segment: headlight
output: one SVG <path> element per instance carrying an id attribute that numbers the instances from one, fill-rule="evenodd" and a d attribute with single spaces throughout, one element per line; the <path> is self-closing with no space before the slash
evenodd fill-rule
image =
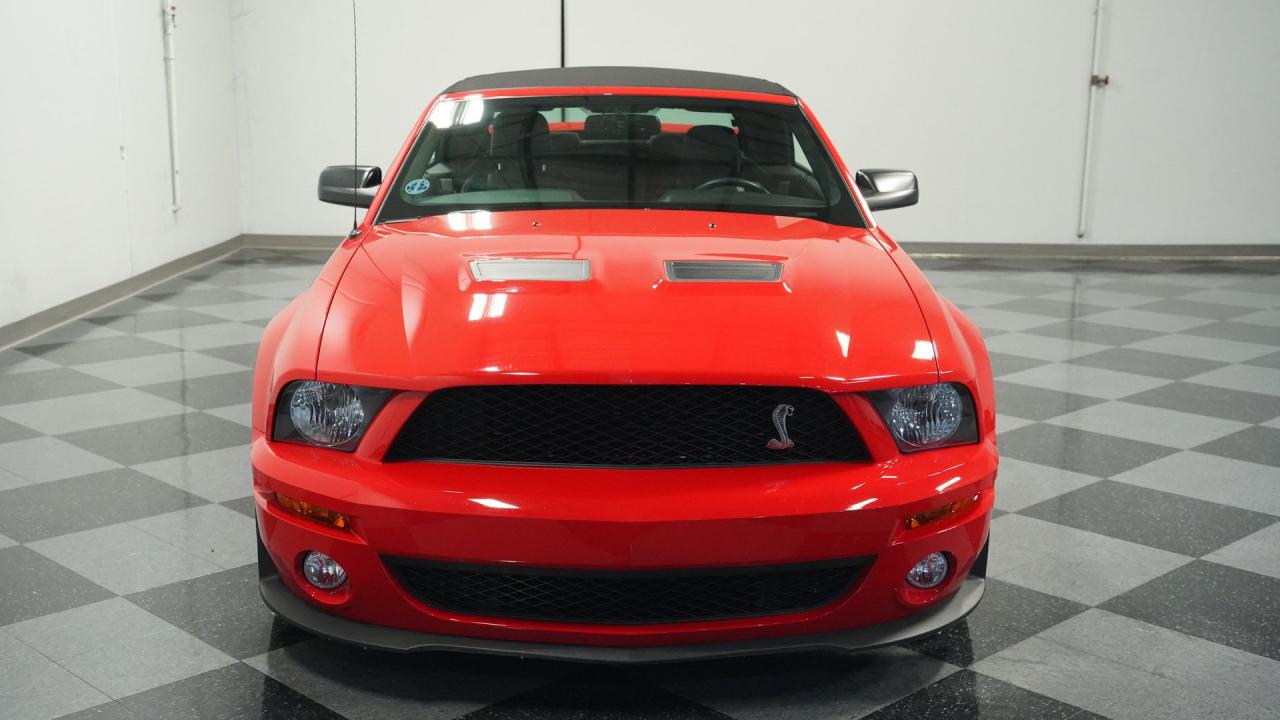
<path id="1" fill-rule="evenodd" d="M 276 405 L 273 434 L 273 440 L 289 441 L 348 451 L 354 450 L 367 427 L 390 394 L 389 390 L 362 387 L 308 380 L 289 383 L 281 393 Z"/>
<path id="2" fill-rule="evenodd" d="M 963 385 L 956 383 L 940 383 L 873 392 L 868 395 L 889 428 L 900 450 L 906 452 L 976 442 L 978 438 L 976 418 L 972 397 Z"/>

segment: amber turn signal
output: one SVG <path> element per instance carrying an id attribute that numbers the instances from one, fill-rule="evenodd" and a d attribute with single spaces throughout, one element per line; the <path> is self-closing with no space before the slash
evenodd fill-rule
<path id="1" fill-rule="evenodd" d="M 975 503 L 978 499 L 978 494 L 959 499 L 936 508 L 909 516 L 906 521 L 906 526 L 908 530 L 917 528 L 963 511 Z"/>
<path id="2" fill-rule="evenodd" d="M 275 496 L 278 503 L 285 509 L 297 515 L 341 529 L 347 529 L 350 520 L 342 513 L 305 502 L 276 492 Z"/>

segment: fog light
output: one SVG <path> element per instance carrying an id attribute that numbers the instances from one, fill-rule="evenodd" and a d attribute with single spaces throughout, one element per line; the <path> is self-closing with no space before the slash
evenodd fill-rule
<path id="1" fill-rule="evenodd" d="M 318 551 L 308 551 L 304 557 L 302 567 L 304 576 L 309 583 L 317 588 L 325 590 L 332 590 L 346 582 L 347 576 L 344 568 L 329 556 Z"/>
<path id="2" fill-rule="evenodd" d="M 949 571 L 949 563 L 945 555 L 939 552 L 934 552 L 927 555 L 915 564 L 906 575 L 907 582 L 916 588 L 925 589 L 931 589 L 942 583 Z"/>

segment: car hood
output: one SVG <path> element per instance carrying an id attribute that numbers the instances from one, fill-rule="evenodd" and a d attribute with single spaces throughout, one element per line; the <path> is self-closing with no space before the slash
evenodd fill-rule
<path id="1" fill-rule="evenodd" d="M 517 382 L 801 384 L 828 389 L 932 381 L 938 376 L 930 336 L 911 290 L 878 241 L 867 231 L 798 218 L 686 211 L 578 210 L 457 213 L 371 229 L 338 284 L 326 319 L 317 360 L 318 378 L 423 391 L 447 385 Z M 476 281 L 468 263 L 485 258 L 577 259 L 590 261 L 589 281 Z M 664 260 L 751 260 L 783 263 L 779 282 L 673 282 L 666 279 Z"/>

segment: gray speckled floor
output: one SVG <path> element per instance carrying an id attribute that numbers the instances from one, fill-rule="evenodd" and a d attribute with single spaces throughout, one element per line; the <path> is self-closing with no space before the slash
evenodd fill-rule
<path id="1" fill-rule="evenodd" d="M 0 353 L 0 613 L 0 716 L 8 718 L 453 718 L 687 717 L 776 718 L 1275 718 L 1280 707 L 1280 266 L 1253 263 L 943 260 L 921 262 L 942 292 L 966 310 L 987 334 L 996 372 L 1003 460 L 992 537 L 989 594 L 967 622 L 922 642 L 849 657 L 806 656 L 625 669 L 461 656 L 398 657 L 336 646 L 276 623 L 257 597 L 246 446 L 250 371 L 261 326 L 312 278 L 323 255 L 247 250 Z"/>

